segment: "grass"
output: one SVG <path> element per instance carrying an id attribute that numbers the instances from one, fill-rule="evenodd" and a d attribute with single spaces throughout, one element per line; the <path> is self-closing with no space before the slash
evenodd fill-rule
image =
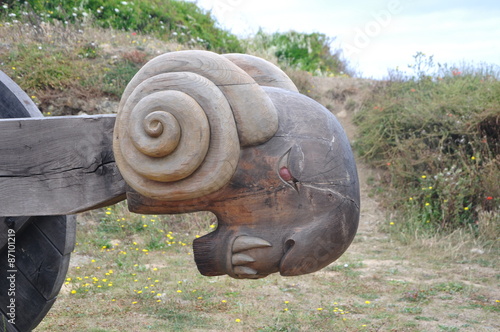
<path id="1" fill-rule="evenodd" d="M 106 30 L 88 27 L 82 30 L 75 26 L 65 26 L 57 22 L 53 25 L 46 25 L 42 31 L 32 29 L 29 25 L 19 24 L 0 24 L 0 44 L 7 46 L 0 48 L 0 68 L 27 92 L 45 115 L 62 115 L 75 114 L 81 111 L 91 114 L 101 113 L 99 106 L 88 101 L 110 100 L 118 102 L 127 83 L 144 63 L 156 55 L 167 52 L 187 49 L 188 47 L 172 42 L 165 42 L 152 36 L 120 31 Z"/>
<path id="2" fill-rule="evenodd" d="M 460 69 L 438 64 L 438 70 L 432 75 L 426 74 L 435 64 L 423 54 L 418 52 L 415 58 L 416 64 L 409 66 L 417 72 L 412 76 L 393 75 L 389 81 L 377 83 L 372 94 L 355 118 L 360 130 L 355 147 L 364 160 L 385 171 L 386 176 L 383 180 L 387 206 L 398 211 L 399 217 L 393 226 L 403 234 L 417 234 L 426 238 L 436 233 L 451 232 L 457 229 L 464 229 L 490 243 L 497 242 L 500 234 L 498 212 L 500 205 L 500 191 L 498 184 L 500 180 L 500 144 L 497 125 L 500 118 L 500 72 L 495 68 L 484 66 L 475 67 L 463 65 Z M 490 213 L 485 219 L 484 212 Z"/>
<path id="3" fill-rule="evenodd" d="M 477 263 L 469 263 L 472 268 L 467 275 L 459 272 L 464 266 L 464 262 L 434 255 L 425 248 L 402 250 L 397 243 L 390 241 L 356 240 L 346 254 L 330 266 L 314 274 L 290 278 L 273 275 L 259 280 L 235 280 L 226 276 L 209 278 L 201 276 L 196 269 L 191 248 L 192 240 L 213 230 L 216 221 L 212 213 L 201 213 L 171 216 L 131 214 L 123 202 L 113 206 L 78 215 L 77 243 L 65 284 L 56 303 L 36 331 L 65 331 L 69 326 L 78 331 L 194 331 L 228 330 L 233 331 L 324 331 L 339 330 L 356 331 L 389 330 L 412 331 L 457 328 L 461 331 L 476 331 L 487 330 L 488 324 L 500 324 L 496 317 L 500 304 L 498 289 L 492 292 L 498 281 L 498 273 L 495 273 L 496 257 L 484 254 L 481 258 L 493 265 L 483 268 Z M 480 287 L 476 285 L 479 275 L 483 278 Z"/>
<path id="4" fill-rule="evenodd" d="M 341 50 L 331 50 L 330 46 L 334 39 L 317 32 L 308 34 L 295 31 L 281 32 L 277 32 L 269 34 L 259 30 L 254 36 L 246 41 L 247 48 L 252 51 L 271 53 L 276 59 L 279 64 L 296 70 L 302 70 L 317 75 L 327 76 L 331 77 L 336 76 L 351 76 L 355 73 L 349 66 L 346 60 L 342 58 Z"/>
<path id="5" fill-rule="evenodd" d="M 75 24 L 83 27 L 90 26 L 152 35 L 165 41 L 174 41 L 192 47 L 198 47 L 219 52 L 242 52 L 243 49 L 240 42 L 236 36 L 220 28 L 210 12 L 204 11 L 194 3 L 185 1 L 165 0 L 164 1 L 150 0 L 137 1 L 101 0 L 86 1 L 78 0 L 57 1 L 51 0 L 38 1 L 34 0 L 27 1 L 9 1 L 0 6 L 0 19 L 8 23 L 27 22 L 36 27 L 41 27 L 46 23 L 58 22 L 65 25 Z"/>

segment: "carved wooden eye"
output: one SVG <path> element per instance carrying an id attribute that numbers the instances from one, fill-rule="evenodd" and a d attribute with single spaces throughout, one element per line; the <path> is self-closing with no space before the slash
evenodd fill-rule
<path id="1" fill-rule="evenodd" d="M 278 166 L 278 174 L 281 180 L 292 187 L 294 189 L 298 191 L 296 184 L 298 180 L 294 178 L 288 166 L 288 163 L 290 150 L 288 150 L 280 159 Z"/>
<path id="2" fill-rule="evenodd" d="M 282 179 L 287 182 L 294 180 L 293 176 L 291 175 L 290 171 L 286 166 L 282 166 L 279 171 L 279 174 Z"/>

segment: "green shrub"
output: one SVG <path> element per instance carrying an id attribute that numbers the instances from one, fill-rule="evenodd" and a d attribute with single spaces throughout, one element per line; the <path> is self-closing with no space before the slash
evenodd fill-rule
<path id="1" fill-rule="evenodd" d="M 135 74 L 140 70 L 140 66 L 128 60 L 124 60 L 117 63 L 108 71 L 104 74 L 103 81 L 103 91 L 110 94 L 114 95 L 119 98 L 120 98 L 127 85 L 131 80 Z"/>
<path id="2" fill-rule="evenodd" d="M 42 88 L 60 89 L 72 84 L 76 79 L 78 72 L 73 69 L 75 65 L 69 54 L 63 50 L 57 48 L 53 48 L 48 45 L 39 46 L 33 44 L 29 45 L 20 45 L 9 52 L 6 59 L 4 59 L 5 63 L 10 64 L 9 73 L 14 78 L 23 82 L 23 88 L 27 90 L 34 90 Z"/>
<path id="3" fill-rule="evenodd" d="M 322 75 L 335 76 L 345 74 L 349 75 L 352 74 L 345 60 L 341 59 L 341 51 L 331 51 L 330 44 L 334 40 L 321 33 L 310 33 L 310 34 L 291 31 L 284 33 L 277 32 L 272 34 L 268 34 L 261 30 L 251 39 L 247 41 L 250 48 L 270 51 L 277 59 L 280 64 L 291 68 L 306 71 L 318 75 Z"/>
<path id="4" fill-rule="evenodd" d="M 201 9 L 194 3 L 184 1 L 166 0 L 151 0 L 131 1 L 109 0 L 68 0 L 64 1 L 52 0 L 30 0 L 26 1 L 2 1 L 3 5 L 0 9 L 0 20 L 8 21 L 21 20 L 27 20 L 36 25 L 42 22 L 56 20 L 66 23 L 75 23 L 84 24 L 91 23 L 104 28 L 110 28 L 138 33 L 147 33 L 166 40 L 175 40 L 179 43 L 223 53 L 228 52 L 242 52 L 243 48 L 236 36 L 218 27 L 217 23 L 210 13 Z"/>
<path id="5" fill-rule="evenodd" d="M 360 154 L 373 165 L 387 170 L 388 199 L 392 206 L 400 211 L 404 227 L 434 230 L 451 230 L 461 227 L 477 229 L 479 211 L 497 211 L 500 200 L 500 137 L 498 127 L 500 123 L 500 89 L 499 72 L 484 66 L 477 68 L 465 65 L 460 68 L 433 64 L 432 57 L 428 58 L 422 53 L 417 53 L 414 65 L 410 66 L 415 72 L 414 76 L 399 72 L 392 72 L 391 80 L 377 83 L 372 95 L 355 118 L 360 130 L 360 136 L 354 145 Z M 436 71 L 429 74 L 429 69 Z"/>

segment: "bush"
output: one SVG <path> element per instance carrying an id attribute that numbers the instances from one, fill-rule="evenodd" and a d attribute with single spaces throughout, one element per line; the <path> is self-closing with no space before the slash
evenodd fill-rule
<path id="1" fill-rule="evenodd" d="M 74 59 L 69 58 L 68 54 L 60 49 L 54 48 L 44 49 L 34 45 L 21 45 L 16 49 L 11 51 L 3 61 L 14 64 L 11 68 L 12 75 L 23 82 L 23 88 L 29 90 L 34 90 L 46 87 L 53 89 L 60 89 L 67 86 L 76 80 L 77 73 L 74 69 Z"/>
<path id="2" fill-rule="evenodd" d="M 355 145 L 360 155 L 373 165 L 387 170 L 386 184 L 390 187 L 388 198 L 392 206 L 400 211 L 404 222 L 434 230 L 452 230 L 462 227 L 477 229 L 479 211 L 498 211 L 500 200 L 500 137 L 498 128 L 500 124 L 500 89 L 499 72 L 488 66 L 474 67 L 465 65 L 461 67 L 433 64 L 432 58 L 417 52 L 414 65 L 409 66 L 416 72 L 413 76 L 393 70 L 390 81 L 379 82 L 370 98 L 355 118 L 360 130 L 360 136 Z M 436 70 L 429 75 L 429 69 Z"/>
<path id="3" fill-rule="evenodd" d="M 330 44 L 334 40 L 321 33 L 313 33 L 309 34 L 292 31 L 281 33 L 277 32 L 272 34 L 267 34 L 260 30 L 252 39 L 247 41 L 250 48 L 254 48 L 261 51 L 265 50 L 273 54 L 277 59 L 279 64 L 300 70 L 306 71 L 316 75 L 321 75 L 336 76 L 344 74 L 348 75 L 352 74 L 345 60 L 341 59 L 341 51 L 331 51 Z"/>
<path id="4" fill-rule="evenodd" d="M 91 22 L 100 27 L 151 34 L 164 39 L 172 39 L 183 44 L 223 53 L 228 52 L 242 52 L 243 48 L 236 36 L 218 27 L 216 21 L 209 12 L 205 12 L 194 3 L 182 1 L 168 0 L 151 0 L 131 1 L 109 0 L 69 0 L 65 1 L 45 0 L 11 1 L 0 2 L 4 4 L 0 8 L 0 19 L 8 21 L 21 20 L 28 20 L 35 24 L 43 22 L 56 20 L 66 23 L 86 23 Z"/>

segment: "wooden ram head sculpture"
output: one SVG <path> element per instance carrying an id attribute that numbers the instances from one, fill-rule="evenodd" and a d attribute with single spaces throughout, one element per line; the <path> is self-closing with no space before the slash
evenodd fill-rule
<path id="1" fill-rule="evenodd" d="M 360 202 L 357 171 L 348 140 L 340 124 L 329 111 L 313 100 L 301 94 L 287 76 L 274 65 L 256 57 L 238 54 L 219 55 L 204 51 L 185 51 L 165 54 L 153 59 L 140 70 L 127 87 L 120 104 L 114 131 L 113 148 L 119 170 L 131 189 L 127 190 L 129 209 L 133 212 L 154 214 L 211 211 L 218 217 L 217 230 L 193 241 L 195 260 L 201 273 L 208 276 L 227 274 L 235 278 L 261 278 L 276 272 L 287 277 L 314 272 L 336 260 L 352 242 L 358 226 Z"/>

